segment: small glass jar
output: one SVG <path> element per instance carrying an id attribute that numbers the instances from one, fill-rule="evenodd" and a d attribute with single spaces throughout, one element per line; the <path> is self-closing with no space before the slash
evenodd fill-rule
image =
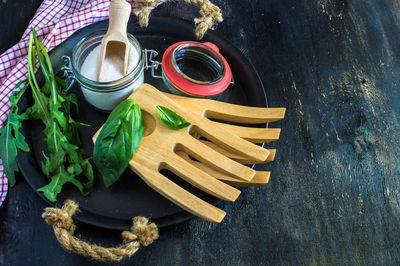
<path id="1" fill-rule="evenodd" d="M 96 47 L 101 44 L 101 40 L 107 31 L 99 31 L 91 34 L 80 40 L 73 48 L 70 69 L 72 73 L 72 77 L 79 83 L 83 94 L 87 102 L 97 109 L 104 111 L 110 111 L 115 107 L 123 100 L 127 98 L 132 92 L 134 90 L 144 83 L 144 55 L 140 44 L 135 37 L 128 33 L 127 35 L 130 42 L 138 55 L 137 65 L 125 76 L 117 80 L 108 82 L 100 82 L 89 79 L 82 75 L 80 71 L 83 63 L 90 52 Z"/>
<path id="2" fill-rule="evenodd" d="M 146 56 L 146 68 L 152 68 L 152 77 L 163 79 L 164 83 L 171 92 L 177 94 L 186 95 L 194 97 L 205 97 L 217 95 L 227 89 L 230 84 L 234 84 L 231 71 L 229 64 L 219 51 L 219 49 L 215 44 L 208 42 L 203 43 L 191 41 L 182 41 L 174 44 L 167 48 L 162 57 L 162 63 L 158 62 L 152 58 L 159 54 L 153 50 L 145 50 Z M 161 65 L 161 76 L 155 74 L 155 70 Z M 148 66 L 148 60 L 152 64 Z"/>
<path id="3" fill-rule="evenodd" d="M 220 54 L 217 46 L 210 42 L 202 43 L 190 41 L 185 41 L 171 45 L 164 53 L 162 61 L 163 68 L 162 75 L 165 83 L 171 92 L 178 92 L 182 94 L 199 97 L 213 96 L 222 92 L 229 86 L 232 77 L 230 68 L 224 57 Z"/>

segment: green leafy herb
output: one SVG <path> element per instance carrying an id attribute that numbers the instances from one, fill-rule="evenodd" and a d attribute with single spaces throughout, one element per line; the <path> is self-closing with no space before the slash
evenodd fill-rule
<path id="1" fill-rule="evenodd" d="M 12 94 L 9 98 L 11 105 L 11 110 L 9 111 L 8 118 L 0 129 L 0 153 L 4 168 L 4 171 L 8 179 L 9 186 L 14 186 L 16 181 L 15 178 L 15 172 L 19 170 L 16 162 L 16 158 L 18 153 L 18 149 L 28 152 L 29 150 L 28 144 L 26 143 L 24 135 L 19 131 L 22 121 L 27 119 L 27 115 L 23 113 L 24 114 L 18 114 L 18 104 L 19 100 L 25 91 L 26 90 L 26 86 L 19 91 L 14 90 Z M 15 89 L 17 89 L 21 86 L 22 82 L 18 82 Z"/>
<path id="2" fill-rule="evenodd" d="M 63 185 L 68 182 L 72 183 L 80 190 L 83 195 L 87 195 L 87 190 L 93 187 L 93 170 L 88 158 L 84 159 L 83 156 L 84 151 L 79 148 L 80 142 L 78 131 L 79 127 L 87 125 L 75 121 L 70 115 L 71 104 L 77 105 L 76 96 L 72 94 L 67 94 L 62 91 L 66 85 L 65 81 L 55 76 L 53 70 L 50 58 L 43 44 L 37 38 L 34 29 L 30 35 L 28 53 L 28 77 L 25 83 L 25 87 L 19 91 L 14 91 L 10 98 L 11 108 L 7 120 L 0 130 L 0 154 L 2 158 L 5 172 L 11 186 L 15 185 L 15 171 L 19 171 L 15 160 L 18 153 L 18 149 L 25 151 L 30 151 L 23 135 L 19 131 L 22 121 L 30 117 L 41 120 L 45 126 L 44 132 L 49 156 L 43 153 L 45 160 L 42 164 L 42 169 L 45 175 L 50 178 L 50 183 L 38 190 L 43 192 L 46 197 L 51 201 L 56 201 L 56 197 L 61 191 Z M 29 86 L 35 103 L 22 114 L 18 114 L 18 101 Z M 45 80 L 44 85 L 40 88 L 35 76 L 35 70 L 36 60 L 37 58 Z M 82 183 L 76 177 L 83 174 L 87 179 L 86 183 Z M 19 82 L 17 89 L 21 84 Z"/>
<path id="3" fill-rule="evenodd" d="M 26 112 L 35 119 L 41 119 L 45 127 L 44 132 L 48 150 L 49 156 L 44 155 L 45 160 L 42 164 L 42 170 L 50 179 L 50 183 L 38 190 L 43 192 L 46 197 L 51 201 L 56 201 L 56 197 L 61 191 L 64 184 L 69 182 L 75 185 L 83 195 L 86 195 L 88 190 L 93 187 L 93 173 L 91 165 L 88 158 L 83 158 L 84 151 L 79 148 L 80 142 L 78 132 L 78 128 L 85 125 L 72 119 L 70 114 L 71 104 L 76 104 L 76 97 L 71 94 L 67 95 L 61 91 L 65 86 L 65 82 L 55 77 L 50 59 L 44 46 L 37 38 L 33 29 L 29 39 L 28 62 L 28 79 L 34 101 L 34 105 Z M 36 56 L 38 59 L 45 81 L 44 85 L 40 88 L 35 77 L 35 70 Z M 76 178 L 83 174 L 87 179 L 86 183 L 83 183 Z"/>
<path id="4" fill-rule="evenodd" d="M 156 108 L 158 114 L 161 120 L 167 125 L 171 128 L 176 129 L 181 129 L 186 127 L 190 125 L 190 123 L 188 122 L 182 117 L 175 112 L 168 108 L 163 106 L 158 105 Z"/>
<path id="5" fill-rule="evenodd" d="M 142 115 L 140 108 L 137 104 L 134 104 L 133 100 L 129 99 L 120 103 L 111 113 L 99 134 L 94 146 L 94 161 L 103 178 L 104 184 L 108 187 L 117 181 L 125 169 L 132 158 L 138 147 L 143 135 L 144 127 Z"/>

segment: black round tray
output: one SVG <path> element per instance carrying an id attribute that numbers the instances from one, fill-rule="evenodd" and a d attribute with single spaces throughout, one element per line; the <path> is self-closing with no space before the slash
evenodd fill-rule
<path id="1" fill-rule="evenodd" d="M 81 210 L 76 216 L 77 220 L 93 225 L 110 229 L 125 230 L 131 226 L 131 218 L 139 215 L 148 217 L 160 227 L 164 227 L 177 224 L 186 220 L 193 216 L 161 196 L 150 188 L 134 173 L 128 169 L 123 174 L 118 181 L 109 188 L 105 188 L 99 173 L 95 170 L 95 185 L 89 196 L 81 196 L 78 189 L 69 184 L 64 185 L 62 192 L 58 197 L 56 204 L 60 207 L 65 199 L 72 199 L 78 202 Z M 264 107 L 268 106 L 263 86 L 257 73 L 249 61 L 231 44 L 213 32 L 209 32 L 202 41 L 212 42 L 220 48 L 220 52 L 230 64 L 235 82 L 223 93 L 212 98 L 221 101 L 251 106 Z M 138 39 L 144 49 L 153 49 L 159 52 L 157 60 L 161 61 L 162 55 L 166 48 L 177 41 L 195 40 L 193 23 L 173 18 L 157 17 L 152 17 L 148 28 L 140 28 L 132 16 L 127 30 Z M 19 152 L 17 160 L 21 171 L 26 180 L 35 191 L 49 182 L 41 171 L 40 163 L 43 159 L 42 150 L 46 150 L 43 140 L 43 127 L 40 121 L 23 121 L 21 130 L 26 137 L 31 150 L 29 153 Z M 91 140 L 92 136 L 105 121 L 108 115 L 93 109 L 84 99 L 77 84 L 70 90 L 78 95 L 79 111 L 76 120 L 92 125 L 80 130 L 82 143 L 87 156 L 92 156 L 93 144 Z M 60 69 L 63 64 L 62 55 L 71 56 L 72 47 L 83 37 L 95 31 L 108 29 L 108 21 L 103 21 L 81 29 L 50 52 L 54 69 Z M 192 187 L 170 173 L 164 173 L 172 180 L 200 197 L 213 204 L 217 204 L 218 200 Z M 161 80 L 152 78 L 150 73 L 145 73 L 145 82 L 153 85 L 164 92 L 168 90 Z M 28 91 L 21 99 L 20 104 L 21 109 L 33 104 L 31 96 Z M 46 199 L 41 193 L 37 192 L 50 206 L 55 204 Z"/>

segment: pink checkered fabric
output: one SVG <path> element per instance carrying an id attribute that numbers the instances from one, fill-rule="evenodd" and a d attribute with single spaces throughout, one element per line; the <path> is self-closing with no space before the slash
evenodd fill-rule
<path id="1" fill-rule="evenodd" d="M 38 38 L 44 45 L 49 50 L 55 47 L 77 30 L 88 25 L 108 18 L 109 6 L 111 0 L 58 0 L 56 1 L 44 0 L 38 9 L 19 42 L 0 56 L 0 127 L 5 122 L 8 113 L 11 107 L 8 99 L 17 82 L 25 78 L 28 72 L 27 65 L 28 42 L 32 27 L 36 30 Z M 7 193 L 8 185 L 7 179 L 4 173 L 4 169 L 0 158 L 0 207 Z M 134 4 L 134 0 L 128 0 L 132 7 L 132 12 L 136 11 Z"/>

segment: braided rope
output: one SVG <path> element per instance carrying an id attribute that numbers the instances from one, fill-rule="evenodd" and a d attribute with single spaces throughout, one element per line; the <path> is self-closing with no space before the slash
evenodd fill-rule
<path id="1" fill-rule="evenodd" d="M 101 261 L 119 261 L 126 257 L 130 257 L 132 255 L 139 249 L 140 245 L 145 246 L 149 245 L 159 237 L 157 227 L 154 223 L 148 224 L 148 219 L 144 217 L 135 217 L 133 220 L 133 225 L 130 230 L 122 232 L 123 243 L 119 247 L 113 248 L 106 248 L 92 244 L 87 243 L 73 236 L 74 231 L 77 227 L 73 224 L 72 215 L 77 211 L 79 211 L 77 203 L 68 199 L 64 204 L 61 209 L 57 208 L 46 208 L 42 215 L 46 222 L 53 227 L 55 235 L 58 240 L 63 247 L 68 250 Z"/>
<path id="2" fill-rule="evenodd" d="M 200 8 L 199 12 L 201 16 L 200 18 L 195 18 L 194 22 L 196 26 L 195 33 L 198 39 L 202 39 L 206 32 L 210 29 L 214 29 L 216 22 L 222 22 L 223 20 L 220 8 L 213 4 L 208 0 L 179 0 L 182 2 L 196 6 Z M 143 27 L 147 27 L 148 25 L 149 16 L 153 7 L 162 2 L 171 1 L 176 1 L 174 0 L 136 0 L 134 3 L 136 8 L 139 10 L 134 14 L 138 17 L 139 25 Z"/>

